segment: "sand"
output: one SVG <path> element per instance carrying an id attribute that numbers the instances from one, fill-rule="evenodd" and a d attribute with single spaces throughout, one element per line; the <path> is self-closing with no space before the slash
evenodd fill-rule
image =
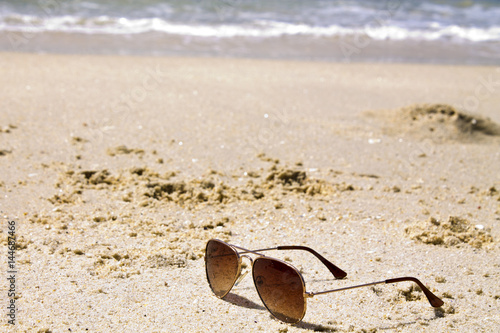
<path id="1" fill-rule="evenodd" d="M 300 332 L 309 331 L 354 332 L 491 332 L 500 331 L 500 135 L 500 68 L 490 67 L 395 64 L 346 64 L 256 60 L 37 55 L 0 53 L 0 128 L 1 294 L 3 313 L 8 303 L 7 265 L 8 221 L 16 221 L 17 246 L 16 255 L 16 326 L 9 325 L 7 315 L 1 317 L 2 330 L 29 332 Z M 276 251 L 271 254 L 296 266 L 303 274 L 308 291 L 318 291 L 404 276 L 415 276 L 446 303 L 439 309 L 432 308 L 423 295 L 411 282 L 376 286 L 317 296 L 308 300 L 308 309 L 303 321 L 295 326 L 274 320 L 259 299 L 249 275 L 222 301 L 212 294 L 205 278 L 203 254 L 206 242 L 213 237 L 251 249 L 281 245 L 302 245 L 312 247 L 348 273 L 345 280 L 335 280 L 319 261 L 300 251 Z"/>

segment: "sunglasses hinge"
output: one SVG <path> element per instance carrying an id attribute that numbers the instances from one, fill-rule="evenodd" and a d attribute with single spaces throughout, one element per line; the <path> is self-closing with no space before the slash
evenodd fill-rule
<path id="1" fill-rule="evenodd" d="M 304 294 L 304 298 L 311 298 L 315 296 L 316 295 L 312 292 L 305 292 Z"/>

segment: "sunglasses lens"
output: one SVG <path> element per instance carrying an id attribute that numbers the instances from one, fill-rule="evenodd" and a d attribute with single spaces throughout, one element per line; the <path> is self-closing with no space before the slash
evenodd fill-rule
<path id="1" fill-rule="evenodd" d="M 305 313 L 306 307 L 304 295 L 305 289 L 303 281 L 296 269 L 285 263 L 272 259 L 262 257 L 255 260 L 253 267 L 253 277 L 257 290 L 262 301 L 268 310 L 278 319 L 287 323 L 297 323 L 302 319 Z"/>
<path id="2" fill-rule="evenodd" d="M 214 240 L 210 240 L 207 244 L 205 257 L 206 271 L 208 281 L 211 288 L 215 295 L 220 298 L 224 297 L 230 290 L 234 284 L 239 274 L 239 261 L 238 256 L 234 249 L 220 241 Z"/>

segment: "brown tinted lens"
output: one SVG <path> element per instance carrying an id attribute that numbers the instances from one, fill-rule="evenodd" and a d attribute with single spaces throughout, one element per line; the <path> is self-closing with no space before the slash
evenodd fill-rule
<path id="1" fill-rule="evenodd" d="M 255 260 L 253 267 L 253 277 L 257 290 L 262 301 L 268 310 L 278 319 L 284 322 L 291 323 L 297 323 L 302 319 L 305 313 L 304 285 L 301 277 L 297 271 L 292 267 L 283 262 L 272 259 L 262 257 Z"/>
<path id="2" fill-rule="evenodd" d="M 229 292 L 236 280 L 239 274 L 239 259 L 237 254 L 233 248 L 222 242 L 215 240 L 210 240 L 207 244 L 205 256 L 206 270 L 207 278 L 210 286 L 215 295 L 220 298 L 224 297 Z"/>

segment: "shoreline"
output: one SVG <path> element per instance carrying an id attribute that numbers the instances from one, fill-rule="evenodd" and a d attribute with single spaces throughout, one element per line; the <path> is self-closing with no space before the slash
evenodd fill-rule
<path id="1" fill-rule="evenodd" d="M 495 50 L 495 44 L 481 43 L 468 45 L 460 43 L 441 43 L 433 41 L 398 41 L 372 40 L 361 45 L 350 37 L 345 40 L 335 37 L 318 40 L 297 37 L 291 40 L 285 37 L 266 40 L 255 40 L 251 38 L 231 39 L 205 39 L 197 37 L 189 38 L 181 36 L 162 36 L 154 34 L 144 36 L 98 35 L 51 33 L 31 35 L 20 32 L 0 32 L 0 52 L 18 52 L 59 54 L 149 56 L 186 57 L 191 58 L 218 57 L 222 58 L 226 57 L 271 60 L 287 60 L 349 63 L 353 62 L 374 63 L 413 63 L 445 65 L 480 65 L 495 66 L 499 65 Z"/>

